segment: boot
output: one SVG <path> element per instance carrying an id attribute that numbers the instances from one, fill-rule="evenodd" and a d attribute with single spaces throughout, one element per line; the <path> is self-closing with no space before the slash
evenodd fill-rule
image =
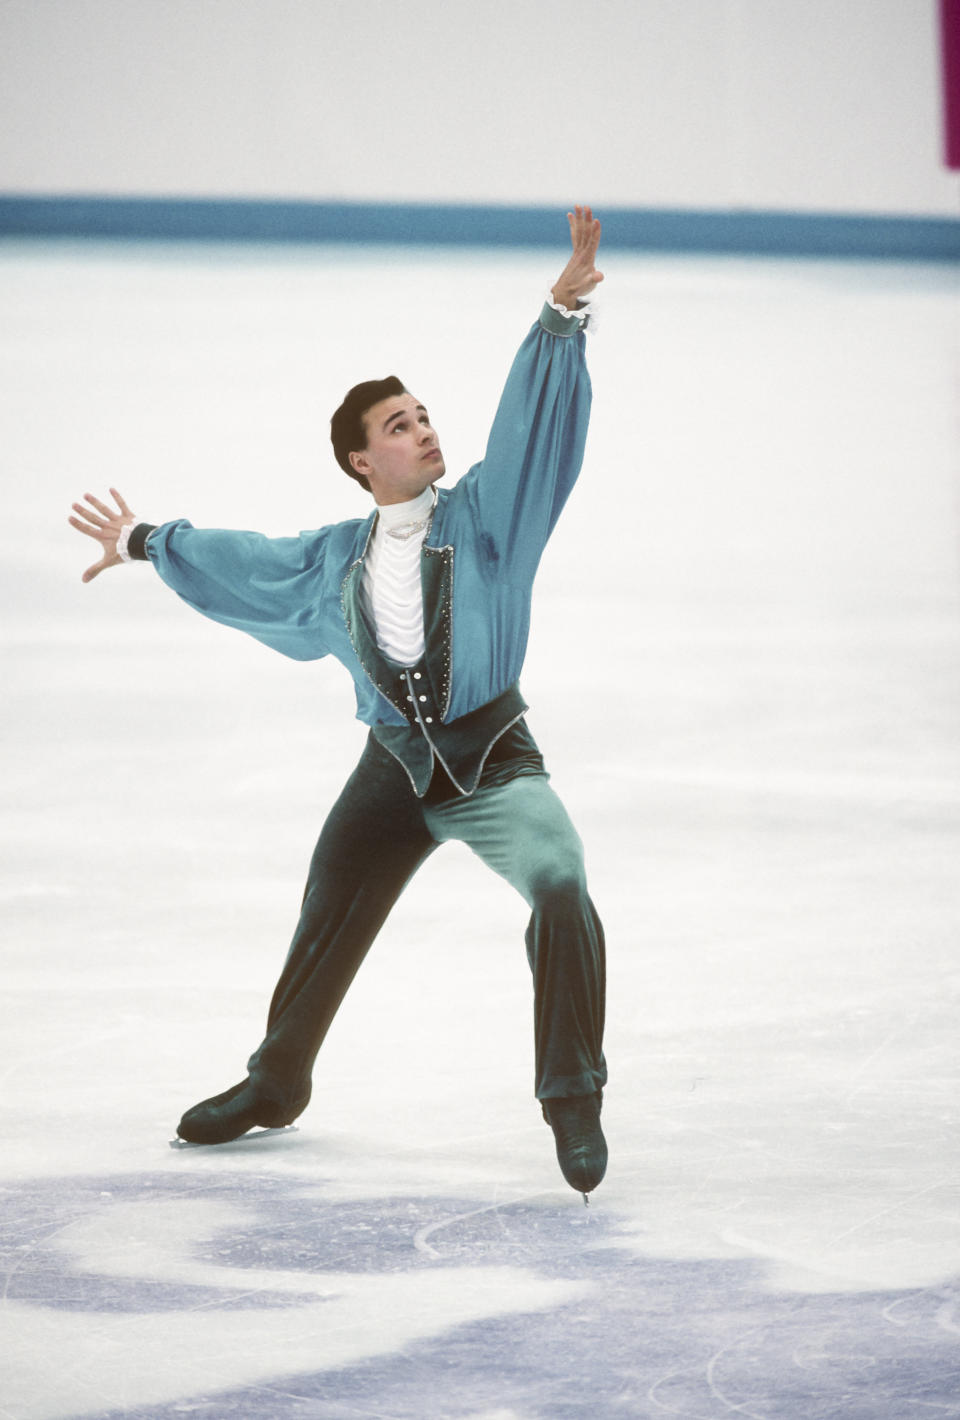
<path id="1" fill-rule="evenodd" d="M 541 1101 L 543 1115 L 555 1134 L 557 1158 L 564 1177 L 571 1187 L 585 1195 L 596 1187 L 604 1177 L 608 1156 L 606 1143 L 600 1124 L 602 1091 L 590 1095 L 549 1099 Z"/>
<path id="2" fill-rule="evenodd" d="M 306 1108 L 310 1098 L 310 1091 L 292 1106 L 285 1106 L 258 1093 L 255 1084 L 248 1078 L 226 1091 L 197 1104 L 184 1114 L 177 1128 L 177 1133 L 181 1139 L 194 1144 L 219 1144 L 233 1141 L 255 1127 L 276 1128 L 287 1126 Z"/>

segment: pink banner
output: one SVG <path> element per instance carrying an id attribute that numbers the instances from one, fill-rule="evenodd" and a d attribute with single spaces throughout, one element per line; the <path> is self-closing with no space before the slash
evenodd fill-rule
<path id="1" fill-rule="evenodd" d="M 943 95 L 944 133 L 944 158 L 947 166 L 956 169 L 960 168 L 960 0 L 940 0 Z"/>

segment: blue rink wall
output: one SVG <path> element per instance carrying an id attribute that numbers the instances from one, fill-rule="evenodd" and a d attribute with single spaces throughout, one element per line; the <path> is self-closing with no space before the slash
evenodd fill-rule
<path id="1" fill-rule="evenodd" d="M 0 237 L 307 242 L 418 243 L 450 245 L 557 246 L 555 207 L 481 204 L 294 201 L 135 197 L 33 196 L 0 194 Z M 641 251 L 960 262 L 960 218 L 744 210 L 706 210 L 602 207 L 605 247 Z"/>

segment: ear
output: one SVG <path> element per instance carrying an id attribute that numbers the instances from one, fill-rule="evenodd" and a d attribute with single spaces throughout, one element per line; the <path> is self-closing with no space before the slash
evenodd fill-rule
<path id="1" fill-rule="evenodd" d="M 364 451 L 354 451 L 349 453 L 348 460 L 355 473 L 365 476 L 369 476 L 370 468 L 369 459 Z"/>

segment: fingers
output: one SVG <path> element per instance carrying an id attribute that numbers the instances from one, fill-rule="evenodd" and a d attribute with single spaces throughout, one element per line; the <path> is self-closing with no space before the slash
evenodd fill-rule
<path id="1" fill-rule="evenodd" d="M 113 519 L 116 514 L 98 499 L 88 493 L 84 495 L 86 500 L 105 518 L 109 520 Z"/>
<path id="2" fill-rule="evenodd" d="M 554 290 L 558 290 L 577 299 L 586 299 L 604 278 L 603 273 L 596 269 L 595 262 L 601 234 L 601 224 L 594 216 L 591 206 L 576 205 L 573 211 L 567 213 L 573 250 L 569 260 Z M 568 299 L 560 302 L 572 309 L 575 302 Z"/>
<path id="3" fill-rule="evenodd" d="M 93 538 L 102 544 L 102 555 L 99 561 L 86 569 L 81 578 L 83 583 L 89 583 L 108 567 L 120 564 L 122 560 L 116 550 L 123 525 L 132 523 L 135 517 L 116 488 L 111 487 L 110 491 L 117 508 L 112 509 L 89 493 L 84 495 L 84 502 L 75 502 L 71 505 L 75 515 L 68 517 L 68 523 L 77 530 Z"/>
<path id="4" fill-rule="evenodd" d="M 128 507 L 120 493 L 116 488 L 112 487 L 109 490 L 115 502 L 123 517 L 132 519 L 135 516 Z"/>
<path id="5" fill-rule="evenodd" d="M 99 517 L 83 504 L 75 501 L 71 506 L 86 522 L 98 528 L 104 529 L 108 522 L 113 516 L 107 508 L 90 494 L 85 494 L 85 499 L 104 516 Z"/>
<path id="6" fill-rule="evenodd" d="M 117 523 L 132 522 L 135 516 L 116 489 L 111 487 L 110 491 L 117 505 L 117 511 L 113 510 L 94 496 L 88 493 L 84 495 L 86 502 L 90 504 L 89 508 L 82 503 L 75 502 L 70 506 L 85 520 L 82 524 L 73 518 L 68 519 L 72 525 L 82 531 L 90 533 L 92 527 L 102 532 L 114 533 Z M 92 507 L 96 512 L 91 511 Z"/>
<path id="7" fill-rule="evenodd" d="M 601 234 L 601 225 L 598 219 L 594 218 L 591 206 L 576 205 L 573 212 L 568 212 L 567 216 L 570 227 L 572 244 L 576 253 L 596 252 Z"/>
<path id="8" fill-rule="evenodd" d="M 104 525 L 90 515 L 78 503 L 71 506 L 89 521 L 83 522 L 72 516 L 68 518 L 68 522 L 77 530 L 95 538 L 102 539 Z"/>

